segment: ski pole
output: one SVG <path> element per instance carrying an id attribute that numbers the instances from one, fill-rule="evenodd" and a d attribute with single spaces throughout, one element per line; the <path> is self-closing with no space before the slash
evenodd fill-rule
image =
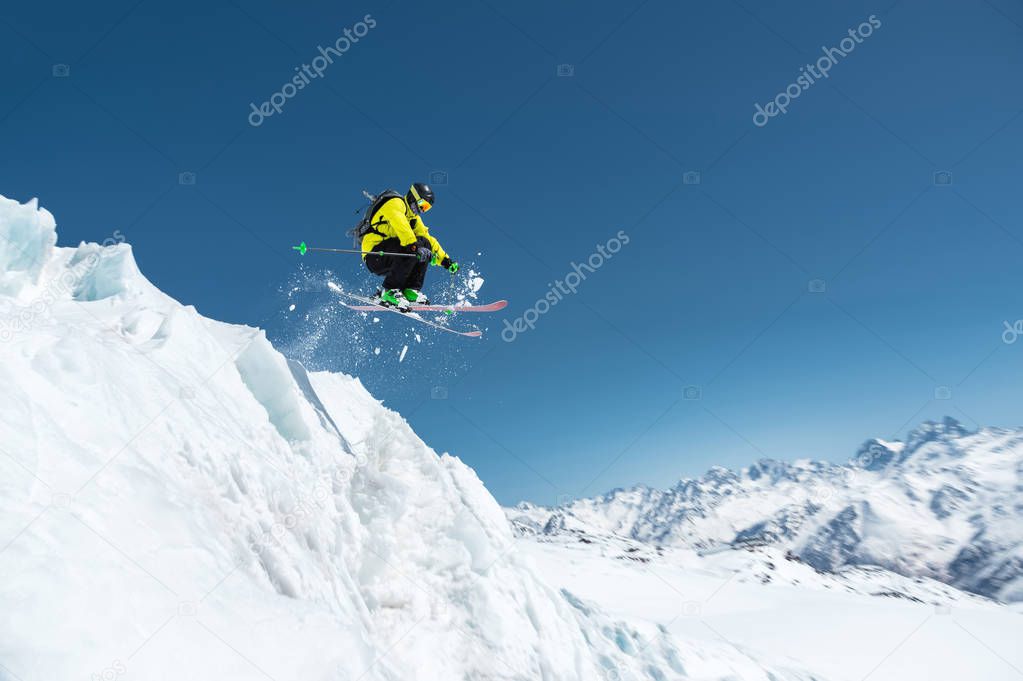
<path id="1" fill-rule="evenodd" d="M 297 246 L 293 246 L 292 249 L 298 251 L 300 255 L 304 255 L 311 251 L 322 252 L 357 254 L 362 255 L 363 251 L 359 250 L 328 248 L 308 247 L 304 241 Z M 381 251 L 372 251 L 369 253 L 374 253 L 382 255 L 417 258 L 418 254 L 400 253 Z"/>

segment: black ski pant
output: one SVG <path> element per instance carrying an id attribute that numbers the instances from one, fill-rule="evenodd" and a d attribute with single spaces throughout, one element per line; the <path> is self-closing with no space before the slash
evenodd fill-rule
<path id="1" fill-rule="evenodd" d="M 384 240 L 375 246 L 372 252 L 367 255 L 365 259 L 366 266 L 373 274 L 385 276 L 382 286 L 386 289 L 411 289 L 420 290 L 424 282 L 429 262 L 419 262 L 416 258 L 387 255 L 383 253 L 407 253 L 407 246 L 403 248 L 398 238 L 390 238 Z M 430 242 L 424 237 L 418 237 L 416 245 L 431 248 Z"/>

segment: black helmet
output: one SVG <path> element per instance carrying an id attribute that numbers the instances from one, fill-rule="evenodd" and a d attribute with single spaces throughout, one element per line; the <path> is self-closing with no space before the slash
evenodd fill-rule
<path id="1" fill-rule="evenodd" d="M 416 182 L 411 185 L 409 192 L 406 195 L 406 201 L 409 206 L 415 213 L 420 214 L 429 210 L 435 202 L 435 196 L 433 190 L 424 183 Z"/>

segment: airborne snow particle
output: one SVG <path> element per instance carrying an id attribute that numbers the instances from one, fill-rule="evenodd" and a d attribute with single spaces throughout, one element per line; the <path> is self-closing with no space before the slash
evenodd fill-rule
<path id="1" fill-rule="evenodd" d="M 399 363 L 403 362 L 404 359 L 406 355 L 408 349 L 408 345 L 403 346 L 403 347 L 399 357 Z"/>
<path id="2" fill-rule="evenodd" d="M 296 309 L 296 305 L 295 304 L 291 304 L 288 309 L 290 310 L 288 311 L 293 311 Z"/>

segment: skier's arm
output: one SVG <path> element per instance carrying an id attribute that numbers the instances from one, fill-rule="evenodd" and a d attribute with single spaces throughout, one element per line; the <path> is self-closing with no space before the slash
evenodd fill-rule
<path id="1" fill-rule="evenodd" d="M 405 214 L 403 200 L 393 199 L 384 203 L 379 210 L 379 214 L 394 231 L 402 246 L 406 247 L 416 243 L 416 236 Z"/>
<path id="2" fill-rule="evenodd" d="M 419 218 L 415 233 L 426 238 L 429 242 L 437 263 L 448 258 L 448 256 L 437 239 L 431 234 L 421 218 Z"/>

